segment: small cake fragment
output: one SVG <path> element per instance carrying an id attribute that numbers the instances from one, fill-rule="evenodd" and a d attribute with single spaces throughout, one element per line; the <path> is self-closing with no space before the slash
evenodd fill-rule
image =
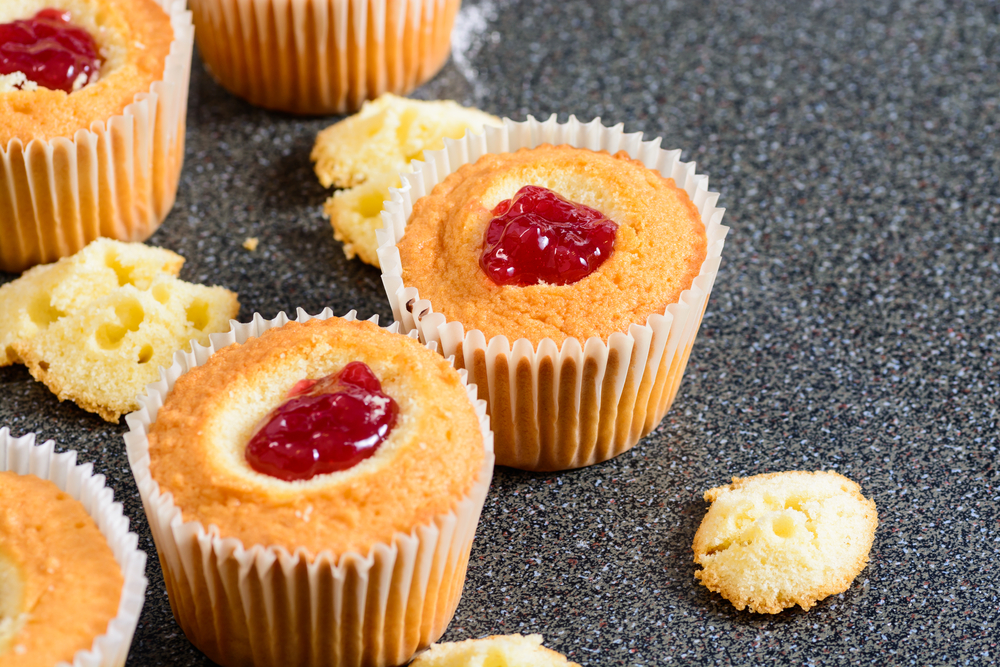
<path id="1" fill-rule="evenodd" d="M 243 241 L 242 246 L 245 249 L 250 252 L 254 252 L 257 248 L 260 240 L 256 237 L 248 237 Z"/>
<path id="2" fill-rule="evenodd" d="M 112 422 L 118 422 L 120 416 L 139 408 L 136 397 L 146 385 L 157 379 L 160 366 L 170 366 L 174 352 L 181 349 L 189 351 L 191 339 L 206 344 L 211 333 L 225 331 L 240 307 L 235 294 L 221 287 L 210 287 L 187 283 L 168 275 L 160 275 L 147 291 L 128 284 L 90 303 L 86 308 L 60 319 L 30 341 L 14 344 L 15 350 L 35 378 L 42 382 L 62 400 L 68 399 Z"/>
<path id="3" fill-rule="evenodd" d="M 734 477 L 731 484 L 710 489 L 703 495 L 706 501 L 712 503 L 694 539 L 694 561 L 703 568 L 694 574 L 706 587 L 728 599 L 738 610 L 774 614 L 797 604 L 807 611 L 818 601 L 846 590 L 867 563 L 878 521 L 875 503 L 862 495 L 858 484 L 832 471 L 788 471 L 743 478 Z"/>
<path id="4" fill-rule="evenodd" d="M 311 155 L 320 183 L 325 187 L 351 188 L 328 199 L 324 208 L 334 228 L 336 239 L 344 244 L 345 255 L 350 259 L 357 256 L 366 263 L 378 266 L 375 230 L 381 228 L 380 212 L 391 187 L 400 186 L 398 174 L 407 169 L 411 160 L 421 158 L 425 150 L 444 149 L 444 138 L 460 139 L 468 131 L 481 134 L 485 125 L 502 125 L 499 118 L 473 108 L 463 107 L 452 101 L 423 101 L 407 99 L 387 93 L 372 101 L 366 102 L 359 112 L 321 131 L 318 135 Z"/>
<path id="5" fill-rule="evenodd" d="M 478 639 L 472 639 L 459 642 L 432 644 L 429 650 L 419 656 L 411 663 L 411 667 L 580 667 L 577 663 L 570 662 L 563 655 L 542 646 L 543 637 L 538 634 L 524 636 L 516 634 L 513 635 L 496 635 Z"/>
<path id="6" fill-rule="evenodd" d="M 330 217 L 334 230 L 334 238 L 343 244 L 343 251 L 348 260 L 358 256 L 364 262 L 374 266 L 378 266 L 376 230 L 382 227 L 380 215 L 384 202 L 388 197 L 389 187 L 399 187 L 400 179 L 395 173 L 373 175 L 363 183 L 351 188 L 337 191 L 327 201 L 324 206 L 325 213 Z"/>
<path id="7" fill-rule="evenodd" d="M 58 319 L 83 309 L 94 300 L 127 285 L 143 290 L 148 288 L 156 276 L 163 274 L 177 276 L 185 259 L 174 252 L 137 243 L 127 243 L 101 238 L 91 243 L 74 255 L 52 263 L 31 268 L 18 279 L 0 287 L 0 363 L 0 367 L 20 361 L 14 349 L 15 344 L 24 343 L 43 332 Z"/>
<path id="8" fill-rule="evenodd" d="M 144 386 L 157 379 L 159 365 L 169 366 L 177 349 L 189 350 L 191 339 L 205 343 L 210 334 L 227 330 L 239 307 L 236 294 L 223 288 L 189 284 L 176 278 L 185 259 L 169 250 L 101 238 L 70 257 L 28 270 L 18 279 L 0 287 L 0 366 L 21 363 L 61 399 L 70 400 L 112 422 L 139 407 L 136 398 Z"/>

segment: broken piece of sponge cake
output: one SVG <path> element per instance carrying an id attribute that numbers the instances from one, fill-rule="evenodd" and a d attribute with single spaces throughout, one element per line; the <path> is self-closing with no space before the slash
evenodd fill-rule
<path id="1" fill-rule="evenodd" d="M 226 289 L 187 283 L 176 278 L 184 259 L 173 252 L 141 245 L 99 239 L 71 257 L 29 270 L 20 278 L 0 288 L 0 311 L 6 315 L 0 322 L 0 346 L 5 363 L 23 362 L 34 378 L 42 382 L 62 400 L 68 399 L 114 423 L 123 415 L 138 408 L 137 396 L 147 384 L 157 379 L 160 366 L 169 366 L 177 349 L 189 350 L 191 339 L 205 344 L 210 334 L 227 330 L 240 309 L 236 294 Z"/>
<path id="2" fill-rule="evenodd" d="M 32 339 L 60 318 L 83 308 L 92 301 L 125 285 L 132 285 L 140 289 L 147 289 L 158 274 L 178 275 L 185 259 L 172 251 L 136 243 L 126 243 L 104 238 L 94 241 L 76 254 L 53 263 L 34 267 L 15 280 L 0 287 L 0 367 L 20 361 L 12 345 Z"/>
<path id="3" fill-rule="evenodd" d="M 444 148 L 444 138 L 461 139 L 467 129 L 480 134 L 485 125 L 502 125 L 499 118 L 473 108 L 463 107 L 452 101 L 423 101 L 404 98 L 387 93 L 372 101 L 366 102 L 359 112 L 319 132 L 311 154 L 317 176 L 324 187 L 351 188 L 337 192 L 325 202 L 324 211 L 329 216 L 337 240 L 342 242 L 347 259 L 357 256 L 368 264 L 378 266 L 375 231 L 381 228 L 381 204 L 389 197 L 389 188 L 401 185 L 398 174 L 407 169 L 411 160 L 420 159 L 424 151 Z"/>
<path id="4" fill-rule="evenodd" d="M 733 479 L 731 484 L 710 489 L 704 495 L 705 500 L 712 503 L 694 539 L 694 561 L 703 568 L 694 574 L 706 587 L 728 599 L 739 610 L 747 608 L 756 613 L 777 613 L 796 604 L 807 610 L 824 597 L 845 591 L 867 563 L 878 521 L 875 503 L 862 495 L 858 484 L 832 471 L 789 471 Z"/>

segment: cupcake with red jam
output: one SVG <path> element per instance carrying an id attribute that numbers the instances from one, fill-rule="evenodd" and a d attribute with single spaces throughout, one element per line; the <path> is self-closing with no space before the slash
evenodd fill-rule
<path id="1" fill-rule="evenodd" d="M 414 339 L 382 329 L 372 322 L 302 315 L 296 322 L 254 320 L 187 354 L 139 399 L 145 408 L 129 416 L 128 453 L 160 556 L 175 617 L 190 640 L 212 660 L 223 665 L 400 665 L 442 635 L 460 599 L 471 543 L 492 473 L 492 440 L 483 404 L 450 363 Z"/>
<path id="2" fill-rule="evenodd" d="M 143 241 L 154 232 L 173 204 L 182 163 L 187 94 L 193 37 L 190 15 L 181 4 L 170 0 L 11 0 L 0 4 L 0 219 L 9 225 L 0 240 L 0 271 L 18 271 L 74 253 L 99 236 L 129 241 Z"/>
<path id="3" fill-rule="evenodd" d="M 487 128 L 485 136 L 470 135 L 427 157 L 434 170 L 421 163 L 386 206 L 388 224 L 379 236 L 383 279 L 396 319 L 465 368 L 489 407 L 498 463 L 531 470 L 557 470 L 591 465 L 623 453 L 658 425 L 674 399 L 716 275 L 725 233 L 716 194 L 707 191 L 707 177 L 695 175 L 693 164 L 679 162 L 679 151 L 663 151 L 654 143 L 595 122 L 558 124 L 554 117 L 546 122 L 507 123 L 504 129 Z"/>

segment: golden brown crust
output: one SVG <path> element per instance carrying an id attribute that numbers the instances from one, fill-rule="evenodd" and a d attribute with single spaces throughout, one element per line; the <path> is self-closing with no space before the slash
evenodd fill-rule
<path id="1" fill-rule="evenodd" d="M 710 489 L 703 494 L 706 501 L 712 503 L 694 539 L 695 562 L 704 568 L 694 574 L 707 588 L 730 600 L 739 611 L 747 608 L 756 613 L 777 613 L 796 604 L 806 610 L 825 597 L 845 591 L 867 563 L 878 521 L 875 503 L 861 495 L 860 485 L 832 471 L 787 471 L 734 479 L 731 484 Z"/>
<path id="2" fill-rule="evenodd" d="M 290 323 L 240 345 L 231 345 L 217 352 L 208 362 L 179 378 L 149 432 L 150 472 L 163 491 L 171 493 L 185 520 L 217 525 L 222 536 L 239 538 L 245 545 L 282 546 L 290 552 L 302 547 L 311 557 L 325 550 L 337 555 L 350 551 L 365 553 L 376 543 L 388 543 L 396 532 L 406 533 L 455 507 L 476 481 L 485 453 L 479 422 L 457 373 L 448 362 L 410 338 L 383 331 L 371 323 L 335 319 Z M 375 456 L 346 471 L 318 476 L 305 482 L 286 482 L 253 471 L 245 461 L 244 449 L 256 423 L 283 400 L 289 389 L 301 379 L 327 376 L 355 359 L 367 363 L 399 406 L 398 422 Z"/>
<path id="3" fill-rule="evenodd" d="M 31 475 L 18 475 L 12 472 L 0 472 L 0 550 L 7 564 L 12 564 L 21 583 L 22 611 L 28 614 L 11 643 L 11 649 L 0 658 L 5 667 L 22 667 L 71 661 L 76 651 L 90 648 L 95 637 L 106 632 L 108 623 L 116 616 L 123 583 L 121 571 L 107 542 L 83 506 L 50 482 Z M 57 597 L 47 593 L 51 590 L 59 590 Z"/>
<path id="4" fill-rule="evenodd" d="M 613 155 L 565 146 L 544 145 L 511 153 L 487 155 L 457 170 L 416 202 L 405 233 L 398 244 L 404 284 L 418 288 L 421 298 L 429 299 L 435 310 L 471 329 L 480 329 L 487 338 L 505 334 L 511 341 L 524 337 L 535 343 L 548 336 L 558 344 L 570 336 L 583 340 L 595 335 L 605 340 L 612 332 L 627 331 L 630 324 L 644 324 L 650 315 L 664 312 L 667 305 L 676 302 L 698 274 L 706 255 L 707 240 L 699 212 L 683 190 L 623 152 Z M 549 187 L 570 200 L 598 209 L 618 224 L 613 255 L 588 277 L 570 285 L 496 286 L 478 266 L 483 236 L 494 206 L 528 183 Z"/>
<path id="5" fill-rule="evenodd" d="M 126 106 L 132 103 L 136 94 L 148 92 L 152 83 L 162 78 L 165 61 L 174 37 L 170 19 L 160 6 L 152 0 L 79 0 L 76 4 L 89 5 L 104 33 L 98 38 L 99 46 L 110 46 L 120 52 L 113 66 L 102 66 L 101 76 L 98 81 L 70 94 L 42 88 L 32 91 L 16 91 L 0 93 L 0 148 L 6 149 L 9 140 L 18 139 L 25 143 L 35 139 L 71 138 L 78 130 L 87 129 L 95 122 L 105 121 L 123 112 Z"/>

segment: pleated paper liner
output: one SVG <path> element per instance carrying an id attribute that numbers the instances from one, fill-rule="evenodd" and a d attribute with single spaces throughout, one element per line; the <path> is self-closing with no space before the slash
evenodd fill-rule
<path id="1" fill-rule="evenodd" d="M 74 136 L 24 142 L 16 138 L 0 148 L 0 219 L 6 224 L 0 237 L 0 271 L 19 272 L 39 263 L 48 263 L 75 253 L 100 236 L 126 241 L 143 241 L 153 234 L 173 206 L 184 156 L 185 124 L 194 30 L 184 0 L 156 0 L 169 15 L 174 33 L 162 80 L 152 83 L 148 92 L 138 93 L 122 113 L 77 131 Z"/>
<path id="2" fill-rule="evenodd" d="M 353 112 L 365 101 L 386 92 L 404 95 L 429 79 L 444 65 L 450 50 L 450 35 L 461 0 L 191 0 L 199 51 L 210 72 L 224 88 L 256 105 L 271 109 L 302 114 L 327 114 Z"/>
<path id="3" fill-rule="evenodd" d="M 305 551 L 252 545 L 219 534 L 217 527 L 184 520 L 170 493 L 164 494 L 151 476 L 147 435 L 167 395 L 181 374 L 205 363 L 215 351 L 235 342 L 241 343 L 289 321 L 283 312 L 271 321 L 255 315 L 249 324 L 234 323 L 229 333 L 212 335 L 208 347 L 193 343 L 191 352 L 175 353 L 174 364 L 138 398 L 143 407 L 126 418 L 130 430 L 125 436 L 128 455 L 158 551 L 173 612 L 189 640 L 214 661 L 223 665 L 284 666 L 380 666 L 405 664 L 416 651 L 440 637 L 451 619 L 461 596 L 472 541 L 493 472 L 492 438 L 484 403 L 477 400 L 475 388 L 466 384 L 470 400 L 478 414 L 487 452 L 476 482 L 455 508 L 406 534 L 397 533 L 389 543 L 379 543 L 366 554 L 322 552 L 311 560 Z M 299 309 L 297 322 L 314 319 Z M 333 315 L 329 308 L 316 317 L 326 319 Z M 344 319 L 357 319 L 353 310 Z M 395 333 L 395 324 L 386 329 Z"/>
<path id="4" fill-rule="evenodd" d="M 446 149 L 424 153 L 425 162 L 412 162 L 413 173 L 401 174 L 402 188 L 393 190 L 383 209 L 383 229 L 377 232 L 383 283 L 395 317 L 405 331 L 418 331 L 422 341 L 439 343 L 441 352 L 469 371 L 469 381 L 479 386 L 479 397 L 487 401 L 494 434 L 497 464 L 529 470 L 548 471 L 581 467 L 605 461 L 628 450 L 659 424 L 674 400 L 718 270 L 727 229 L 721 222 L 725 210 L 715 207 L 719 194 L 708 191 L 708 176 L 696 174 L 694 163 L 680 162 L 680 150 L 661 150 L 659 138 L 643 142 L 641 133 L 624 134 L 622 124 L 605 128 L 598 119 L 584 125 L 571 116 L 567 123 L 558 123 L 555 115 L 543 123 L 531 117 L 525 122 L 504 121 L 505 128 L 486 127 L 484 135 L 467 134 L 462 140 L 446 140 Z M 473 162 L 484 154 L 510 152 L 545 143 L 612 152 L 623 150 L 683 188 L 699 210 L 707 233 L 707 256 L 692 286 L 662 312 L 651 314 L 644 325 L 631 325 L 628 332 L 612 333 L 607 340 L 566 338 L 561 348 L 548 338 L 535 345 L 524 337 L 511 342 L 503 335 L 488 339 L 478 330 L 466 331 L 462 322 L 450 321 L 412 287 L 404 284 L 397 243 L 403 236 L 414 202 L 462 165 Z"/>
<path id="5" fill-rule="evenodd" d="M 121 667 L 125 663 L 144 600 L 147 583 L 145 576 L 146 554 L 137 548 L 138 536 L 129 530 L 129 520 L 123 514 L 121 504 L 113 501 L 113 490 L 106 486 L 104 475 L 94 475 L 92 463 L 77 464 L 77 452 L 55 453 L 53 440 L 35 446 L 35 434 L 29 434 L 16 438 L 11 436 L 8 427 L 0 428 L 0 471 L 12 471 L 20 475 L 31 474 L 54 483 L 58 488 L 81 503 L 94 520 L 110 547 L 124 579 L 117 615 L 109 623 L 105 633 L 95 638 L 90 649 L 77 651 L 72 662 L 73 667 Z"/>

